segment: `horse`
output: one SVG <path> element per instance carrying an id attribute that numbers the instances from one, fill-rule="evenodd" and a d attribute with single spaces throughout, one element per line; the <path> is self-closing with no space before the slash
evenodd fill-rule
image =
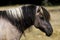
<path id="1" fill-rule="evenodd" d="M 7 10 L 0 11 L 0 40 L 20 40 L 20 39 L 22 35 L 26 29 L 30 28 L 31 25 L 33 25 L 38 29 L 45 33 L 47 35 L 45 36 L 49 36 L 48 37 L 52 35 L 53 31 L 53 29 L 49 21 L 50 19 L 50 15 L 48 11 L 42 6 L 36 5 L 30 5 L 24 4 L 26 5 L 21 5 L 15 8 L 5 9 Z"/>

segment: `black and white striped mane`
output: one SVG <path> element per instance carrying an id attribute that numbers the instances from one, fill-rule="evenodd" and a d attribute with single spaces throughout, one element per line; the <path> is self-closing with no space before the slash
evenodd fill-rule
<path id="1" fill-rule="evenodd" d="M 7 10 L 0 11 L 0 17 L 5 18 L 7 20 L 8 20 L 20 30 L 23 32 L 23 30 L 24 30 L 30 26 L 33 25 L 34 21 L 34 17 L 36 12 L 36 6 L 34 5 L 22 5 L 24 6 L 20 6 L 16 8 L 7 9 Z M 21 26 L 21 30 L 20 28 Z"/>

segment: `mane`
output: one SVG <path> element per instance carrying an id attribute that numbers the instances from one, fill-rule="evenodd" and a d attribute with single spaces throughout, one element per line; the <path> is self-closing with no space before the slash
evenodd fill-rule
<path id="1" fill-rule="evenodd" d="M 49 21 L 50 19 L 50 15 L 48 11 L 43 7 L 41 5 L 42 11 L 43 9 L 43 14 L 46 20 Z"/>
<path id="2" fill-rule="evenodd" d="M 32 25 L 34 20 L 35 12 L 35 10 L 36 6 L 32 5 L 25 5 L 21 6 L 23 5 L 20 6 L 15 8 L 11 8 L 6 10 L 0 11 L 0 18 L 2 15 L 2 18 L 6 18 L 5 19 L 10 21 L 13 25 L 15 25 L 18 30 L 23 32 L 21 33 L 24 33 L 24 30 L 30 27 L 30 25 Z"/>

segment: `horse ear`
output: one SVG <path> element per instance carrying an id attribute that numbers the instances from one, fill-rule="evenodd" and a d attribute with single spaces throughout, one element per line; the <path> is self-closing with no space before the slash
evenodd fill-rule
<path id="1" fill-rule="evenodd" d="M 40 13 L 43 14 L 43 10 L 40 6 L 39 10 L 40 8 Z"/>
<path id="2" fill-rule="evenodd" d="M 47 20 L 50 20 L 50 15 L 48 11 L 43 7 L 41 5 L 41 8 L 43 12 L 43 14 Z"/>
<path id="3" fill-rule="evenodd" d="M 36 15 L 39 15 L 39 10 L 40 12 L 39 7 L 39 6 L 36 6 Z"/>
<path id="4" fill-rule="evenodd" d="M 36 11 L 36 15 L 43 14 L 43 11 L 41 7 L 39 6 L 37 6 Z"/>

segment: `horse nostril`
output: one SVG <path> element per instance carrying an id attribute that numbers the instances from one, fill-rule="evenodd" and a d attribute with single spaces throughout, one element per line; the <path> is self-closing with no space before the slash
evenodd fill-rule
<path id="1" fill-rule="evenodd" d="M 47 36 L 51 36 L 53 32 L 53 29 L 51 28 L 46 30 L 46 34 Z"/>
<path id="2" fill-rule="evenodd" d="M 48 37 L 52 35 L 52 32 L 48 32 L 50 33 L 46 33 L 46 34 Z"/>
<path id="3" fill-rule="evenodd" d="M 52 35 L 50 34 L 46 34 L 48 37 Z"/>

